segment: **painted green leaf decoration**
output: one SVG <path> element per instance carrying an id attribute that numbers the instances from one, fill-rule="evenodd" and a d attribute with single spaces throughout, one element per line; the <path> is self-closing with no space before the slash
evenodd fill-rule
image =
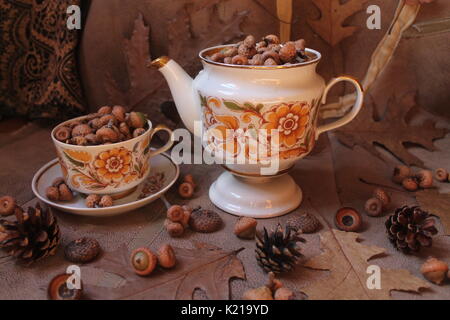
<path id="1" fill-rule="evenodd" d="M 207 106 L 207 101 L 206 97 L 202 96 L 199 92 L 200 102 L 201 100 L 201 106 Z"/>
<path id="2" fill-rule="evenodd" d="M 256 107 L 256 109 L 259 113 L 264 107 L 264 105 L 263 104 L 258 104 Z"/>
<path id="3" fill-rule="evenodd" d="M 233 102 L 229 101 L 224 101 L 225 106 L 229 109 L 237 111 L 242 111 L 245 109 L 243 108 L 237 104 Z"/>
<path id="4" fill-rule="evenodd" d="M 251 109 L 255 109 L 255 107 L 252 103 L 248 102 L 245 102 L 244 105 L 246 108 Z"/>
<path id="5" fill-rule="evenodd" d="M 133 149 L 133 153 L 136 153 L 140 142 L 138 142 L 134 145 Z"/>
<path id="6" fill-rule="evenodd" d="M 73 164 L 78 167 L 84 167 L 84 163 L 81 162 L 76 160 L 71 157 L 65 152 L 63 152 L 66 158 Z"/>

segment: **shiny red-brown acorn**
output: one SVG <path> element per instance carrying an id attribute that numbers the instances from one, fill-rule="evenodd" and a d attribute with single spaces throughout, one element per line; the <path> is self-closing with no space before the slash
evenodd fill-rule
<path id="1" fill-rule="evenodd" d="M 132 252 L 131 257 L 131 263 L 135 273 L 141 276 L 146 276 L 151 274 L 157 266 L 158 258 L 154 253 L 147 248 L 138 248 Z"/>
<path id="2" fill-rule="evenodd" d="M 336 214 L 335 220 L 335 224 L 337 228 L 343 231 L 352 232 L 356 232 L 361 228 L 362 224 L 362 218 L 358 211 L 353 208 L 345 207 L 338 210 Z"/>
<path id="3" fill-rule="evenodd" d="M 48 296 L 50 300 L 81 300 L 83 292 L 81 280 L 80 281 L 81 289 L 69 289 L 67 284 L 67 280 L 74 275 L 68 274 L 60 274 L 54 278 L 50 283 L 48 289 Z"/>

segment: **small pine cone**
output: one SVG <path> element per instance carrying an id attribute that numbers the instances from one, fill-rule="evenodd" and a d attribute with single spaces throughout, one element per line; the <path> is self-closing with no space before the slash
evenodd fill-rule
<path id="1" fill-rule="evenodd" d="M 389 217 L 385 224 L 389 239 L 395 248 L 407 254 L 413 252 L 418 252 L 423 247 L 430 247 L 432 244 L 432 236 L 437 234 L 437 230 L 435 226 L 435 221 L 428 212 L 421 210 L 420 207 L 411 207 L 406 206 L 397 209 L 394 214 Z"/>
<path id="2" fill-rule="evenodd" d="M 29 265 L 36 261 L 43 259 L 48 256 L 54 255 L 60 242 L 60 230 L 56 219 L 53 215 L 50 209 L 44 209 L 38 204 L 34 207 L 30 207 L 25 213 L 21 207 L 16 207 L 14 221 L 4 220 L 0 220 L 0 248 L 5 250 L 7 254 L 15 258 L 22 264 Z"/>
<path id="3" fill-rule="evenodd" d="M 256 258 L 260 266 L 267 272 L 271 272 L 278 273 L 291 271 L 298 260 L 302 255 L 299 247 L 296 243 L 301 242 L 307 242 L 301 237 L 300 237 L 296 231 L 289 227 L 287 227 L 285 232 L 279 223 L 275 231 L 269 233 L 265 228 L 263 235 L 256 234 Z"/>

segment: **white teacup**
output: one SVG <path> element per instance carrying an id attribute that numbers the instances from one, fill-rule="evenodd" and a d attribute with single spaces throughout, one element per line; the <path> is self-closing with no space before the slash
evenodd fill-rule
<path id="1" fill-rule="evenodd" d="M 51 135 L 54 143 L 64 177 L 69 187 L 73 190 L 86 194 L 118 194 L 129 191 L 145 180 L 150 172 L 149 158 L 166 151 L 174 144 L 171 138 L 163 147 L 156 150 L 150 149 L 150 143 L 155 133 L 159 131 L 165 131 L 172 135 L 172 131 L 163 125 L 159 125 L 153 128 L 152 122 L 148 120 L 148 130 L 143 134 L 135 138 L 125 141 L 106 145 L 84 146 L 73 145 L 61 142 L 56 139 L 54 133 L 58 128 L 76 120 L 83 120 L 86 116 L 67 121 L 59 125 L 53 130 Z"/>

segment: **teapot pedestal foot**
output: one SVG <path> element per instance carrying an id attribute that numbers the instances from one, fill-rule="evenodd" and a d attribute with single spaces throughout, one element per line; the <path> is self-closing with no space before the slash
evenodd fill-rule
<path id="1" fill-rule="evenodd" d="M 224 172 L 211 186 L 209 192 L 210 199 L 216 206 L 224 211 L 234 215 L 258 218 L 271 218 L 284 215 L 291 212 L 300 206 L 303 196 L 300 188 L 288 174 L 272 177 L 248 177 L 236 176 L 229 172 Z"/>

